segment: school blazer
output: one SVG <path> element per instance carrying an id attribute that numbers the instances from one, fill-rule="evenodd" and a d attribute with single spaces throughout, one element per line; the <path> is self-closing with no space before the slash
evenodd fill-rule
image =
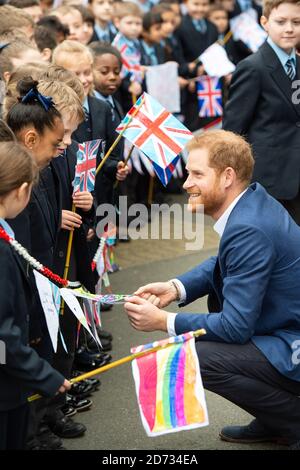
<path id="1" fill-rule="evenodd" d="M 292 88 L 292 83 L 286 74 L 277 56 L 266 41 L 257 52 L 239 63 L 234 73 L 229 91 L 229 98 L 224 111 L 223 128 L 245 136 L 252 146 L 254 154 L 255 162 L 253 181 L 257 181 L 263 185 L 271 195 L 278 199 L 292 199 L 298 194 L 300 183 L 300 104 L 296 104 L 292 97 L 296 90 Z M 300 61 L 297 56 L 297 77 L 300 77 Z"/>

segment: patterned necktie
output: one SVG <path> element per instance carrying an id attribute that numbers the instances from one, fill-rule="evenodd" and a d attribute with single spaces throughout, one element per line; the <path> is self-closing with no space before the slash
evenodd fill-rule
<path id="1" fill-rule="evenodd" d="M 286 72 L 291 81 L 292 80 L 294 79 L 296 74 L 295 71 L 293 64 L 293 60 L 292 59 L 288 59 L 285 66 L 286 68 Z"/>

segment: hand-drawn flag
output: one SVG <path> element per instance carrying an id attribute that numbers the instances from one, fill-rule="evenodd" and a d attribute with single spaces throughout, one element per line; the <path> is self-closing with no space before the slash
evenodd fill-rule
<path id="1" fill-rule="evenodd" d="M 141 55 L 137 48 L 129 44 L 124 36 L 120 33 L 118 33 L 112 42 L 112 46 L 116 47 L 119 51 L 121 55 L 122 61 L 121 78 L 124 78 L 130 73 L 133 81 L 136 81 L 140 83 L 143 81 L 143 74 L 141 68 Z"/>
<path id="2" fill-rule="evenodd" d="M 73 192 L 93 191 L 95 183 L 96 167 L 96 160 L 98 149 L 102 140 L 98 139 L 96 140 L 89 141 L 82 143 L 78 143 L 77 157 L 77 161 L 74 180 L 73 181 Z"/>
<path id="3" fill-rule="evenodd" d="M 178 160 L 178 156 L 187 143 L 193 136 L 191 132 L 177 119 L 148 94 L 144 93 L 129 111 L 116 130 L 118 133 L 123 131 L 123 136 L 138 148 L 151 160 L 158 175 L 164 185 L 166 185 L 175 167 Z"/>
<path id="4" fill-rule="evenodd" d="M 195 349 L 195 340 L 192 332 L 132 349 L 132 353 L 145 351 L 159 345 L 163 346 L 167 343 L 173 343 L 172 346 L 165 347 L 134 360 L 132 366 L 139 407 L 144 428 L 149 436 L 153 436 L 200 427 L 208 425 L 208 417 L 198 358 Z"/>
<path id="5" fill-rule="evenodd" d="M 222 116 L 223 112 L 222 103 L 222 95 L 221 82 L 219 78 L 207 76 L 203 76 L 198 79 L 197 84 L 197 93 L 198 99 L 199 117 L 211 117 Z"/>
<path id="6" fill-rule="evenodd" d="M 253 17 L 252 10 L 248 10 L 235 17 L 230 20 L 230 28 L 233 34 L 234 41 L 241 40 L 252 52 L 256 52 L 259 48 L 265 41 L 267 37 L 267 33 L 263 29 L 257 22 Z"/>

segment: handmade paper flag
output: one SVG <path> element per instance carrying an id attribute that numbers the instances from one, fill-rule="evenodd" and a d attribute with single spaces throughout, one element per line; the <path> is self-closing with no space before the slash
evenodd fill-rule
<path id="1" fill-rule="evenodd" d="M 77 161 L 75 173 L 75 177 L 73 181 L 73 192 L 82 191 L 88 191 L 90 192 L 94 190 L 96 171 L 96 164 L 97 154 L 101 140 L 97 138 L 97 140 L 88 141 L 83 143 L 78 143 L 77 157 Z"/>
<path id="2" fill-rule="evenodd" d="M 112 42 L 112 46 L 118 49 L 121 55 L 122 61 L 121 78 L 125 78 L 129 74 L 131 74 L 132 81 L 136 81 L 140 83 L 143 81 L 143 73 L 141 67 L 140 60 L 141 62 L 141 56 L 137 48 L 128 43 L 125 37 L 120 33 L 118 33 Z"/>
<path id="3" fill-rule="evenodd" d="M 168 343 L 174 343 L 170 346 L 161 348 L 155 352 L 151 352 L 133 361 L 132 367 L 139 407 L 143 424 L 148 436 L 153 436 L 200 427 L 208 425 L 208 417 L 206 403 L 200 372 L 199 363 L 195 348 L 195 340 L 192 332 L 176 337 L 131 349 L 132 354 L 160 345 L 164 346 Z"/>
<path id="4" fill-rule="evenodd" d="M 256 52 L 266 39 L 268 35 L 252 16 L 251 9 L 235 17 L 230 20 L 230 27 L 233 34 L 233 38 L 236 40 L 241 40 L 252 52 Z"/>
<path id="5" fill-rule="evenodd" d="M 218 43 L 214 43 L 205 50 L 199 57 L 199 59 L 202 63 L 207 74 L 208 75 L 214 77 L 221 77 L 227 75 L 231 73 L 235 70 L 235 65 L 230 61 L 224 48 Z"/>
<path id="6" fill-rule="evenodd" d="M 178 158 L 176 159 L 189 140 L 193 137 L 192 133 L 177 119 L 148 94 L 144 93 L 129 111 L 116 130 L 118 133 L 124 131 L 123 136 L 142 151 L 152 162 L 157 173 L 164 185 L 166 185 L 173 169 L 176 165 Z M 158 167 L 162 170 L 157 172 Z"/>
<path id="7" fill-rule="evenodd" d="M 54 352 L 58 351 L 57 350 L 57 346 L 59 326 L 59 314 L 57 310 L 57 304 L 56 306 L 57 299 L 54 299 L 53 294 L 52 285 L 51 281 L 34 269 L 33 271 L 41 303 L 45 316 L 47 326 L 49 334 L 52 344 Z"/>
<path id="8" fill-rule="evenodd" d="M 145 74 L 147 90 L 149 94 L 165 107 L 171 113 L 180 112 L 180 88 L 178 78 L 178 63 L 170 61 L 163 64 L 149 67 L 148 66 Z"/>
<path id="9" fill-rule="evenodd" d="M 223 115 L 222 100 L 222 93 L 221 82 L 218 77 L 203 76 L 198 79 L 197 84 L 197 93 L 198 99 L 199 117 L 214 117 Z"/>

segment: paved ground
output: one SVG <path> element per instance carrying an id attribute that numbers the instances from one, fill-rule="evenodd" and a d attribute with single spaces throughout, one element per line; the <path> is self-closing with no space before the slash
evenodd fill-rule
<path id="1" fill-rule="evenodd" d="M 176 433 L 154 438 L 147 437 L 142 427 L 134 389 L 134 384 L 130 365 L 127 364 L 100 375 L 102 384 L 99 391 L 92 396 L 93 408 L 88 412 L 77 414 L 76 420 L 86 424 L 88 431 L 83 438 L 64 442 L 67 449 L 113 450 L 117 449 L 166 450 L 182 449 L 189 450 L 214 449 L 282 449 L 282 447 L 271 445 L 239 445 L 225 443 L 218 439 L 219 428 L 229 424 L 245 424 L 251 419 L 249 415 L 224 399 L 210 392 L 206 393 L 210 423 L 208 427 L 192 431 Z M 198 252 L 185 252 L 183 241 L 156 241 L 144 240 L 120 244 L 117 249 L 117 260 L 123 268 L 111 276 L 113 291 L 120 293 L 130 293 L 142 284 L 155 280 L 165 280 L 171 278 L 195 265 L 216 252 L 218 240 L 212 229 L 211 222 L 206 223 L 204 248 Z M 103 327 L 113 333 L 113 360 L 129 355 L 130 346 L 146 343 L 165 336 L 161 334 L 139 333 L 132 329 L 121 306 L 115 306 L 112 312 L 103 312 Z M 207 312 L 205 298 L 184 309 L 185 311 Z M 168 307 L 170 311 L 176 311 L 176 305 Z"/>

